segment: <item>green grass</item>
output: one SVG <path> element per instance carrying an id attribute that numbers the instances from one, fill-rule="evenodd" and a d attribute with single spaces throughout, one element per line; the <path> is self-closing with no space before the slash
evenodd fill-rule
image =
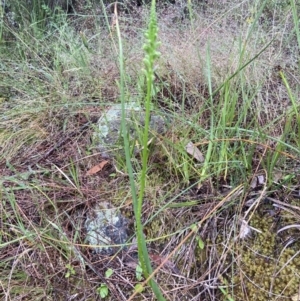
<path id="1" fill-rule="evenodd" d="M 187 1 L 186 8 L 169 4 L 164 7 L 160 4 L 120 11 L 114 23 L 109 13 L 103 13 L 106 3 L 90 3 L 90 7 L 76 6 L 73 14 L 67 15 L 60 9 L 54 14 L 37 0 L 32 2 L 33 7 L 23 8 L 23 1 L 13 1 L 10 9 L 15 11 L 14 21 L 0 11 L 0 226 L 0 299 L 7 300 L 26 298 L 32 300 L 98 300 L 104 288 L 108 293 L 106 300 L 206 300 L 278 300 L 295 297 L 298 291 L 299 236 L 294 225 L 299 224 L 299 160 L 300 156 L 299 115 L 299 7 L 296 1 L 266 1 L 249 2 L 229 1 L 198 6 L 194 1 Z M 130 238 L 127 243 L 133 250 L 131 263 L 122 251 L 114 256 L 95 255 L 85 240 L 84 222 L 91 209 L 100 202 L 108 202 L 128 217 Z M 146 112 L 144 129 L 137 124 L 138 141 L 131 141 L 126 134 L 129 130 L 123 113 L 121 145 L 126 154 L 118 153 L 98 173 L 87 175 L 88 171 L 103 160 L 94 139 L 98 119 L 113 103 L 125 103 L 130 100 L 137 100 Z M 163 134 L 154 133 L 152 143 L 149 122 L 153 111 L 165 117 L 169 125 L 168 131 Z M 187 144 L 192 145 L 205 157 L 202 163 L 187 152 Z M 244 224 L 251 227 L 251 235 L 242 236 Z M 258 281 L 259 267 L 265 265 L 266 274 L 260 274 L 264 281 Z M 133 154 L 136 143 L 142 150 L 140 154 Z M 114 272 L 107 278 L 104 274 L 110 269 Z M 291 282 L 286 281 L 285 273 L 290 273 Z M 280 285 L 274 280 L 275 275 L 281 279 Z"/>

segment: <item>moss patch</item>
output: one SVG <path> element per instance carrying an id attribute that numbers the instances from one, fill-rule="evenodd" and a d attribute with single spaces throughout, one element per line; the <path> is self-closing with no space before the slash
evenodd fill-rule
<path id="1" fill-rule="evenodd" d="M 234 261 L 234 275 L 228 276 L 229 281 L 231 278 L 232 292 L 234 300 L 269 301 L 288 300 L 297 294 L 299 289 L 300 279 L 299 275 L 300 267 L 299 243 L 295 243 L 285 248 L 276 234 L 277 230 L 274 222 L 274 218 L 268 215 L 263 215 L 255 212 L 250 223 L 251 226 L 261 231 L 261 233 L 257 233 L 251 238 L 245 241 L 235 242 Z"/>

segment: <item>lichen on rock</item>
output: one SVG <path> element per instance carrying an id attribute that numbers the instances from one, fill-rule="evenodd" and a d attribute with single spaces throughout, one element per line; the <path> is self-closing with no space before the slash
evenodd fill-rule
<path id="1" fill-rule="evenodd" d="M 128 223 L 127 219 L 115 208 L 113 208 L 108 202 L 104 202 L 99 204 L 94 208 L 90 210 L 85 222 L 86 237 L 86 241 L 91 245 L 95 253 L 106 255 L 113 255 L 123 247 L 119 245 L 125 244 L 128 238 L 128 228 L 127 230 Z"/>
<path id="2" fill-rule="evenodd" d="M 98 130 L 95 134 L 95 141 L 103 157 L 112 157 L 123 149 L 123 136 L 121 123 L 122 117 L 122 104 L 115 104 L 110 107 L 100 118 L 98 122 Z M 135 154 L 139 151 L 135 144 L 138 139 L 140 134 L 143 132 L 145 124 L 145 112 L 137 102 L 130 102 L 125 105 L 125 119 L 130 141 L 133 146 L 133 153 Z M 159 114 L 151 112 L 149 130 L 150 131 L 149 140 L 157 133 L 161 135 L 167 131 L 167 125 L 166 118 Z"/>

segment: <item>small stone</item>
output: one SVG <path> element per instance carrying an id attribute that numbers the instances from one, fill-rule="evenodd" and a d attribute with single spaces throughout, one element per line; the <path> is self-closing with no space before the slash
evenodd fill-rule
<path id="1" fill-rule="evenodd" d="M 100 118 L 98 122 L 98 131 L 96 134 L 96 142 L 100 151 L 102 156 L 106 158 L 112 158 L 119 150 L 123 150 L 123 137 L 121 128 L 122 112 L 122 104 L 114 104 Z M 126 124 L 129 135 L 130 144 L 134 146 L 136 141 L 138 140 L 140 134 L 143 132 L 145 124 L 145 112 L 136 101 L 125 104 L 125 112 Z M 151 113 L 150 117 L 149 138 L 150 140 L 157 133 L 161 135 L 166 132 L 167 128 L 166 118 L 157 114 Z M 134 153 L 136 156 L 138 150 L 135 146 L 134 149 Z"/>
<path id="2" fill-rule="evenodd" d="M 86 237 L 86 241 L 93 247 L 94 252 L 99 254 L 112 256 L 114 254 L 122 248 L 122 244 L 126 243 L 128 237 L 127 230 L 128 222 L 126 218 L 120 214 L 120 213 L 117 209 L 112 207 L 109 203 L 103 202 L 90 211 L 87 218 L 85 222 L 85 229 L 87 233 Z M 118 245 L 120 246 L 113 246 Z"/>

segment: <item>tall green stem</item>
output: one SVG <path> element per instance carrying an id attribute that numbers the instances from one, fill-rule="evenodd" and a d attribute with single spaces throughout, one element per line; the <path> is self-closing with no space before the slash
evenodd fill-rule
<path id="1" fill-rule="evenodd" d="M 127 129 L 125 119 L 126 116 L 125 111 L 124 78 L 125 73 L 123 55 L 122 41 L 118 21 L 116 24 L 119 47 L 120 81 L 120 94 L 122 105 L 122 131 L 124 139 L 125 154 L 126 158 L 126 163 L 129 175 L 135 215 L 137 237 L 138 251 L 140 263 L 145 277 L 148 278 L 152 271 L 151 263 L 148 252 L 144 235 L 143 236 L 142 213 L 142 206 L 145 192 L 148 158 L 149 154 L 148 147 L 148 137 L 150 121 L 150 114 L 154 73 L 154 61 L 160 55 L 156 50 L 158 46 L 157 37 L 157 25 L 155 7 L 155 0 L 152 0 L 151 12 L 150 17 L 149 27 L 145 35 L 146 37 L 146 41 L 144 45 L 145 56 L 144 60 L 145 70 L 144 69 L 147 86 L 147 90 L 145 98 L 145 124 L 142 144 L 143 148 L 142 155 L 142 167 L 140 181 L 139 194 L 138 198 L 137 195 L 134 181 L 133 168 L 131 162 L 128 130 Z M 160 301 L 165 301 L 165 300 L 156 282 L 150 278 L 149 283 L 156 297 Z"/>

